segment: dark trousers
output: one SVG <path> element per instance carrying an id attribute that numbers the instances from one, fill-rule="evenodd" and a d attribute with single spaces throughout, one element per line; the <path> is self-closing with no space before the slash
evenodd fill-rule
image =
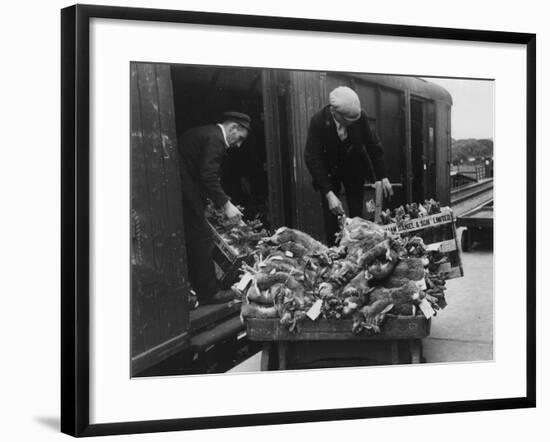
<path id="1" fill-rule="evenodd" d="M 214 245 L 211 229 L 207 223 L 204 213 L 205 206 L 203 202 L 198 198 L 188 195 L 183 195 L 183 204 L 184 228 L 187 256 L 189 282 L 197 294 L 199 301 L 205 302 L 217 292 L 217 285 L 214 262 L 212 256 Z"/>
<path id="2" fill-rule="evenodd" d="M 329 210 L 328 203 L 326 196 L 321 191 L 321 200 L 325 230 L 325 234 L 327 245 L 331 246 L 335 245 L 336 234 L 339 232 L 340 228 L 338 221 L 338 217 Z M 346 200 L 348 208 L 348 217 L 363 217 L 363 208 L 364 188 L 361 186 L 354 186 L 350 188 L 344 185 L 346 192 Z M 335 193 L 340 199 L 340 194 Z"/>

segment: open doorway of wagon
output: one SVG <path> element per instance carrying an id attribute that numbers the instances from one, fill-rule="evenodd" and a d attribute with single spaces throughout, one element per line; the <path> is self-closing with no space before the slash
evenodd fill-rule
<path id="1" fill-rule="evenodd" d="M 239 147 L 230 147 L 223 162 L 221 172 L 221 184 L 233 203 L 243 207 L 245 219 L 259 218 L 269 229 L 270 223 L 268 196 L 268 189 L 262 84 L 262 73 L 261 69 L 224 67 L 177 65 L 172 65 L 171 69 L 174 97 L 176 128 L 179 138 L 184 131 L 202 125 L 221 123 L 221 117 L 224 112 L 231 111 L 244 112 L 252 118 L 252 128 L 246 141 Z"/>

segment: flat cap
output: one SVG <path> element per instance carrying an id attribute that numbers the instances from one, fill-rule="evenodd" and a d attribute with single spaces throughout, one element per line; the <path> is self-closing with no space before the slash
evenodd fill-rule
<path id="1" fill-rule="evenodd" d="M 224 112 L 222 116 L 223 121 L 232 121 L 237 123 L 249 131 L 251 130 L 251 117 L 246 114 L 239 112 Z"/>
<path id="2" fill-rule="evenodd" d="M 335 111 L 339 114 L 346 120 L 352 122 L 358 120 L 361 115 L 361 107 L 359 98 L 355 91 L 348 87 L 341 86 L 334 89 L 329 95 L 329 102 L 333 109 Z"/>

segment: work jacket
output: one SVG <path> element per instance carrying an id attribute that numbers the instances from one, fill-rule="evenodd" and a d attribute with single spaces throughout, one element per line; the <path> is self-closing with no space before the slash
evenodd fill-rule
<path id="1" fill-rule="evenodd" d="M 376 134 L 370 127 L 366 113 L 362 111 L 359 119 L 348 126 L 347 131 L 348 136 L 345 141 L 341 141 L 338 135 L 335 122 L 328 105 L 311 117 L 305 149 L 305 159 L 306 165 L 312 177 L 314 188 L 321 191 L 324 195 L 330 191 L 338 193 L 341 182 L 352 183 L 357 190 L 361 190 L 365 180 L 380 180 L 387 177 L 384 160 L 384 153 L 381 143 Z"/>
<path id="2" fill-rule="evenodd" d="M 188 130 L 179 137 L 178 144 L 178 150 L 180 158 L 180 165 L 182 189 L 182 196 L 184 200 L 204 203 L 207 198 L 211 199 L 215 206 L 219 208 L 225 204 L 229 199 L 220 184 L 220 170 L 222 161 L 226 154 L 227 146 L 220 127 L 216 125 L 207 125 Z"/>

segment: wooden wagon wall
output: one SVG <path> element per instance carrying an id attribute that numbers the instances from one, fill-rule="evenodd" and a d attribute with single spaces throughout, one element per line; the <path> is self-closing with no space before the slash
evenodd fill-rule
<path id="1" fill-rule="evenodd" d="M 169 65 L 132 63 L 130 68 L 131 82 L 131 218 L 132 233 L 131 262 L 132 266 L 131 307 L 132 340 L 131 345 L 132 373 L 135 374 L 178 351 L 187 344 L 188 312 L 187 291 L 185 287 L 186 275 L 185 249 L 183 231 L 183 217 L 181 208 L 179 171 L 171 79 Z"/>
<path id="2" fill-rule="evenodd" d="M 324 239 L 324 230 L 320 197 L 318 192 L 313 189 L 311 176 L 305 164 L 304 153 L 310 119 L 318 110 L 326 104 L 326 97 L 322 85 L 326 78 L 326 74 L 321 72 L 289 71 L 289 107 L 288 112 L 289 118 L 290 148 L 292 164 L 292 188 L 296 190 L 292 203 L 293 219 L 295 223 L 295 227 L 308 233 L 320 240 Z"/>

